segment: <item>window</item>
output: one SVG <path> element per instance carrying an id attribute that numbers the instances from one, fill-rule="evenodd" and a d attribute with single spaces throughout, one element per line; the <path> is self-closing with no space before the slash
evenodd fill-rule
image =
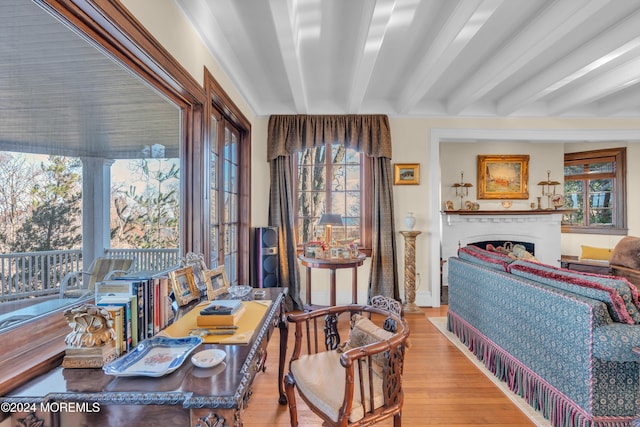
<path id="1" fill-rule="evenodd" d="M 229 98 L 210 73 L 205 70 L 205 85 L 211 98 L 208 128 L 208 173 L 210 206 L 209 207 L 209 241 L 204 243 L 208 246 L 211 268 L 223 265 L 230 285 L 249 282 L 249 278 L 250 176 L 250 124 Z"/>
<path id="2" fill-rule="evenodd" d="M 211 120 L 211 151 L 210 155 L 211 209 L 211 268 L 224 264 L 228 280 L 231 286 L 238 284 L 239 255 L 238 251 L 239 241 L 239 177 L 239 131 L 228 121 L 212 115 Z"/>
<path id="3" fill-rule="evenodd" d="M 626 187 L 625 183 L 626 153 L 626 148 L 609 149 L 565 154 L 564 169 L 564 186 L 565 208 L 573 211 L 563 214 L 562 232 L 596 234 L 626 234 Z"/>
<path id="4" fill-rule="evenodd" d="M 344 223 L 342 227 L 332 227 L 333 240 L 351 240 L 357 242 L 363 248 L 370 248 L 370 243 L 366 218 L 371 215 L 365 215 L 367 210 L 368 172 L 364 154 L 337 144 L 332 144 L 306 149 L 299 153 L 296 172 L 297 186 L 297 237 L 298 245 L 321 238 L 324 234 L 324 228 L 316 226 L 320 217 L 324 213 L 340 214 Z M 326 148 L 330 146 L 329 155 Z"/>
<path id="5" fill-rule="evenodd" d="M 111 195 L 110 218 L 110 244 L 107 253 L 113 257 L 131 258 L 135 260 L 134 269 L 140 271 L 159 271 L 179 265 L 179 244 L 181 164 L 179 158 L 166 157 L 164 144 L 143 147 L 141 157 L 134 159 L 116 159 L 111 166 L 111 174 L 110 191 Z"/>
<path id="6" fill-rule="evenodd" d="M 20 102 L 9 103 L 17 114 L 9 114 L 16 123 L 3 125 L 2 152 L 19 151 L 24 155 L 46 155 L 43 172 L 51 177 L 37 184 L 51 186 L 57 176 L 72 179 L 66 184 L 82 184 L 81 199 L 76 200 L 77 191 L 61 192 L 68 202 L 59 208 L 76 209 L 78 201 L 83 207 L 80 216 L 72 213 L 60 221 L 56 230 L 67 241 L 64 245 L 56 243 L 56 247 L 86 247 L 88 242 L 95 248 L 103 250 L 109 244 L 109 181 L 110 161 L 116 159 L 138 159 L 146 146 L 165 145 L 168 158 L 180 158 L 180 240 L 186 251 L 202 241 L 202 209 L 196 212 L 182 200 L 202 199 L 203 191 L 193 166 L 192 150 L 202 146 L 203 106 L 207 100 L 200 84 L 180 67 L 135 20 L 129 13 L 116 5 L 95 5 L 95 1 L 71 2 L 50 2 L 45 7 L 34 2 L 20 2 L 20 13 L 15 14 L 26 22 L 16 21 L 7 42 L 25 42 L 16 29 L 35 25 L 55 37 L 43 38 L 43 43 L 55 41 L 55 50 L 35 43 L 9 46 L 11 52 L 21 52 L 20 58 L 29 59 L 29 73 L 8 73 L 23 76 L 11 86 Z M 42 296 L 42 306 L 21 307 L 14 301 L 3 302 L 0 308 L 4 311 L 33 308 L 33 314 L 25 313 L 25 323 L 6 322 L 0 337 L 5 344 L 0 363 L 0 394 L 4 394 L 18 385 L 58 364 L 69 328 L 65 319 L 60 313 L 65 307 L 53 308 L 62 300 L 55 294 Z M 35 275 L 29 277 L 27 268 L 20 267 L 27 280 L 13 271 L 10 276 L 28 285 L 12 289 L 18 292 L 49 292 L 50 286 L 38 288 L 37 271 L 48 276 L 44 282 L 57 286 L 58 274 L 74 255 L 72 271 L 80 271 L 81 265 L 76 254 L 83 251 L 71 249 L 67 258 L 51 258 L 46 250 L 20 261 Z M 19 88 L 33 92 L 33 82 L 54 82 L 38 88 L 46 97 L 19 96 Z M 51 76 L 51 64 L 56 64 L 58 79 L 44 79 L 31 73 L 40 70 Z M 88 81 L 95 90 L 90 94 L 76 84 Z M 26 54 L 34 47 L 53 55 Z M 20 198 L 20 215 L 38 206 L 26 207 Z M 75 226 L 84 238 L 84 245 L 77 243 Z M 60 168 L 58 162 L 74 162 L 73 167 Z M 40 303 L 39 298 L 25 298 L 21 302 Z M 153 111 L 144 121 L 136 114 Z M 93 217 L 86 208 L 88 199 L 92 201 Z M 46 199 L 42 197 L 41 210 L 46 215 Z M 89 72 L 92 66 L 99 66 L 104 72 Z M 54 196 L 52 192 L 42 187 L 44 197 Z M 8 61 L 21 70 L 20 61 Z M 125 131 L 137 128 L 143 131 L 132 134 Z M 80 172 L 74 163 L 79 161 L 83 164 Z M 33 329 L 38 331 L 38 340 L 33 339 Z M 127 33 L 127 39 L 121 43 L 123 31 Z M 90 40 L 77 36 L 85 32 Z M 36 216 L 41 225 L 44 216 Z M 163 184 L 163 194 L 170 192 Z M 30 185 L 35 181 L 21 179 Z M 27 125 L 21 124 L 18 120 L 26 120 Z M 39 264 L 27 264 L 35 259 Z M 39 231 L 31 226 L 29 232 Z"/>

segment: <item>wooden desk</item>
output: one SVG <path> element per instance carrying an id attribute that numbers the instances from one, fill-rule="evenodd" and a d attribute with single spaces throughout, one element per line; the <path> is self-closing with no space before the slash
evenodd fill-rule
<path id="1" fill-rule="evenodd" d="M 268 298 L 273 302 L 256 329 L 249 344 L 202 344 L 195 352 L 208 348 L 219 348 L 226 352 L 225 362 L 213 368 L 196 368 L 189 358 L 176 371 L 161 377 L 116 377 L 107 375 L 100 369 L 72 369 L 57 367 L 10 392 L 3 398 L 11 412 L 11 425 L 18 425 L 19 420 L 24 419 L 31 425 L 41 425 L 45 427 L 73 425 L 150 427 L 160 425 L 183 426 L 241 426 L 243 409 L 249 404 L 254 376 L 265 368 L 267 343 L 275 327 L 280 328 L 280 345 L 278 386 L 279 403 L 284 404 L 286 400 L 283 388 L 284 362 L 286 352 L 287 336 L 284 308 L 284 298 L 287 292 L 287 288 L 266 288 Z M 65 404 L 72 410 L 62 410 L 60 404 Z"/>
<path id="2" fill-rule="evenodd" d="M 362 265 L 366 258 L 365 254 L 360 253 L 357 258 L 345 259 L 315 258 L 306 257 L 302 254 L 298 256 L 303 266 L 307 266 L 306 281 L 306 305 L 311 307 L 311 268 L 330 269 L 330 306 L 336 306 L 336 280 L 335 275 L 336 269 L 348 268 L 352 268 L 352 303 L 357 304 L 357 268 Z"/>

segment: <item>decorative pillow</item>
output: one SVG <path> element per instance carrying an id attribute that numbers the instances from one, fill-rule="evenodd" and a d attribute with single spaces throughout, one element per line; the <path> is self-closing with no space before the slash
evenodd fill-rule
<path id="1" fill-rule="evenodd" d="M 605 248 L 595 247 L 585 245 L 581 245 L 581 254 L 579 258 L 581 260 L 607 261 L 609 261 L 613 250 L 609 248 Z"/>
<path id="2" fill-rule="evenodd" d="M 578 272 L 542 264 L 520 260 L 509 265 L 509 272 L 515 275 L 534 280 L 558 288 L 604 302 L 607 306 L 613 320 L 621 323 L 634 324 L 640 324 L 640 313 L 636 305 L 638 298 L 638 290 L 626 280 L 607 276 Z"/>
<path id="3" fill-rule="evenodd" d="M 502 271 L 506 271 L 509 264 L 514 261 L 514 259 L 505 254 L 497 252 L 485 250 L 473 245 L 468 245 L 458 250 L 458 257 L 462 259 L 494 269 Z"/>
<path id="4" fill-rule="evenodd" d="M 350 332 L 348 341 L 338 347 L 338 352 L 345 352 L 351 349 L 379 342 L 391 338 L 394 334 L 381 328 L 375 324 L 368 318 L 358 314 L 352 316 L 353 327 Z M 372 357 L 374 363 L 373 367 L 375 371 L 381 374 L 384 361 L 384 354 L 377 354 Z"/>

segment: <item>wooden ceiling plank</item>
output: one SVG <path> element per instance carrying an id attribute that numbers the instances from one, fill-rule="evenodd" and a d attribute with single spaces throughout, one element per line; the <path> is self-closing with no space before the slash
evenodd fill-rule
<path id="1" fill-rule="evenodd" d="M 291 15 L 298 12 L 289 8 L 286 1 L 278 0 L 269 0 L 269 6 L 271 13 L 271 17 L 276 33 L 279 45 L 279 50 L 281 58 L 283 62 L 296 111 L 299 114 L 304 114 L 309 112 L 309 108 L 303 72 L 302 71 L 302 60 L 300 52 L 300 42 L 294 32 L 296 25 L 296 17 Z"/>
<path id="2" fill-rule="evenodd" d="M 399 98 L 397 110 L 402 113 L 407 113 L 421 100 L 446 72 L 448 68 L 470 42 L 473 37 L 500 6 L 503 0 L 469 0 L 457 4 L 436 38 L 413 72 Z"/>
<path id="3" fill-rule="evenodd" d="M 564 0 L 552 3 L 501 50 L 499 51 L 481 67 L 472 74 L 470 78 L 451 96 L 447 104 L 447 112 L 452 115 L 460 114 L 464 109 L 481 98 L 507 79 L 526 67 L 533 61 L 538 60 L 551 50 L 555 44 L 572 31 L 578 28 L 588 19 L 594 16 L 604 8 L 609 6 L 607 1 L 593 0 L 586 4 L 569 0 Z"/>
<path id="4" fill-rule="evenodd" d="M 366 91 L 369 86 L 372 74 L 392 16 L 396 4 L 396 0 L 378 0 L 374 3 L 368 3 L 364 6 L 369 8 L 363 13 L 360 26 L 361 30 L 358 43 L 359 49 L 356 53 L 358 55 L 354 59 L 355 67 L 352 79 L 351 90 L 349 95 L 347 111 L 351 113 L 359 113 Z"/>
<path id="5" fill-rule="evenodd" d="M 640 85 L 636 85 L 626 89 L 621 93 L 611 99 L 602 102 L 598 102 L 597 111 L 597 115 L 604 116 L 611 116 L 622 113 L 631 114 L 636 118 L 640 110 L 638 105 L 638 101 L 640 98 Z"/>
<path id="6" fill-rule="evenodd" d="M 640 75 L 638 71 L 640 68 L 640 57 L 621 65 L 607 73 L 592 79 L 587 79 L 581 84 L 574 87 L 548 103 L 548 110 L 550 115 L 560 115 L 573 108 L 590 103 L 624 89 L 640 83 Z"/>
<path id="7" fill-rule="evenodd" d="M 613 60 L 619 60 L 626 56 L 637 55 L 636 49 L 640 44 L 640 36 L 638 36 L 638 28 L 640 28 L 640 11 L 600 36 L 583 45 L 533 78 L 526 83 L 521 85 L 497 102 L 496 112 L 500 115 L 509 115 L 524 106 L 535 102 L 570 83 L 577 77 L 597 69 Z M 615 56 L 610 54 L 616 52 Z"/>

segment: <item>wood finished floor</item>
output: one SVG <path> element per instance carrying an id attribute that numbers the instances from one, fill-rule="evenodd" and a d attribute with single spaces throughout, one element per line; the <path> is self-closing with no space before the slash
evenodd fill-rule
<path id="1" fill-rule="evenodd" d="M 403 380 L 405 399 L 401 423 L 406 427 L 423 426 L 505 426 L 514 427 L 534 425 L 518 408 L 428 321 L 427 317 L 446 317 L 447 305 L 436 308 L 423 308 L 424 315 L 408 315 L 411 331 L 411 347 L 406 356 Z M 253 394 L 244 415 L 245 427 L 290 426 L 288 406 L 277 404 L 277 377 L 278 333 L 276 331 L 269 344 L 267 370 L 256 377 Z M 310 412 L 301 399 L 297 399 L 300 426 L 322 426 L 320 419 Z M 392 420 L 387 420 L 376 425 L 383 426 L 393 426 Z M 292 332 L 288 343 L 292 343 Z"/>

